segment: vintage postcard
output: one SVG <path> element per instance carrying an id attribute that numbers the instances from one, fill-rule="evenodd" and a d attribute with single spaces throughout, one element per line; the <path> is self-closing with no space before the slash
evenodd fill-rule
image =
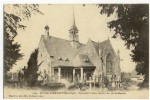
<path id="1" fill-rule="evenodd" d="M 4 69 L 3 73 L 4 77 L 3 90 L 5 99 L 65 99 L 73 98 L 77 99 L 148 99 L 149 89 L 149 4 L 65 4 L 4 4 L 3 17 L 4 24 L 3 28 L 4 34 Z"/>

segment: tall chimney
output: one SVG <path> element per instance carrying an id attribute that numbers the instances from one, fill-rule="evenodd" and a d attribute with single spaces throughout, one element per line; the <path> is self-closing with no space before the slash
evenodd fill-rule
<path id="1" fill-rule="evenodd" d="M 47 24 L 45 27 L 45 35 L 49 36 L 49 26 Z"/>

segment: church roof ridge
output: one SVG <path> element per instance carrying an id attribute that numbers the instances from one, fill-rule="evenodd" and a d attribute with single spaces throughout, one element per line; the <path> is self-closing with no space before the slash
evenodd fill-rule
<path id="1" fill-rule="evenodd" d="M 64 40 L 69 41 L 69 40 L 58 37 L 52 36 L 47 36 L 50 38 L 51 37 Z M 42 35 L 42 37 L 45 36 L 47 35 Z"/>
<path id="2" fill-rule="evenodd" d="M 58 39 L 64 40 L 70 42 L 70 40 L 61 38 L 59 37 L 52 36 L 48 36 L 49 38 L 52 37 Z M 82 43 L 78 41 L 80 43 L 78 44 L 84 45 L 86 45 Z M 43 37 L 47 35 L 45 35 L 40 36 Z"/>

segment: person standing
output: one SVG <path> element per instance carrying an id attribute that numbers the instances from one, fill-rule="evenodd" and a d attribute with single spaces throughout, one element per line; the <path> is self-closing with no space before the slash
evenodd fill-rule
<path id="1" fill-rule="evenodd" d="M 111 88 L 114 89 L 115 89 L 115 77 L 116 76 L 112 75 L 111 80 Z"/>

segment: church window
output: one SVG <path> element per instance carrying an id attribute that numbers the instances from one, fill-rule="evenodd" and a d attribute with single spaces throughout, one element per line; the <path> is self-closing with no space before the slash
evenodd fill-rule
<path id="1" fill-rule="evenodd" d="M 107 74 L 111 74 L 113 69 L 112 70 L 113 66 L 112 57 L 110 53 L 109 53 L 106 58 L 106 72 Z"/>

